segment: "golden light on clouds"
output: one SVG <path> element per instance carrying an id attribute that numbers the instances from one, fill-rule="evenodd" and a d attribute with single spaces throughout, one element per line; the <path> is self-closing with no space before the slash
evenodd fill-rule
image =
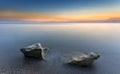
<path id="1" fill-rule="evenodd" d="M 33 13 L 23 12 L 7 11 L 3 11 L 1 12 L 0 13 L 0 19 L 4 20 L 8 19 L 6 20 L 20 20 L 25 21 L 40 22 L 67 22 L 82 21 L 103 21 L 111 19 L 120 20 L 120 14 L 119 13 L 115 14 L 111 13 L 107 14 L 98 14 L 92 15 L 92 14 L 88 16 L 89 15 L 79 15 L 81 14 L 73 16 L 72 15 L 70 16 L 71 15 L 67 16 L 69 15 L 65 16 L 66 15 L 62 16 L 58 15 L 58 16 L 46 14 L 38 13 L 40 14 L 36 13 L 38 14 Z"/>

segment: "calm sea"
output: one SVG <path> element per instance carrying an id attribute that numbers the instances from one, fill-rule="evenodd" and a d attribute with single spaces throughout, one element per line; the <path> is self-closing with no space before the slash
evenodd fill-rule
<path id="1" fill-rule="evenodd" d="M 120 23 L 56 23 L 54 24 L 0 24 L 0 74 L 120 74 Z M 84 68 L 76 66 L 72 66 L 64 64 L 62 58 L 68 56 L 78 54 L 84 52 L 88 52 L 90 51 L 94 51 L 100 53 L 101 57 L 95 62 L 93 66 Z M 23 54 L 20 52 L 20 48 L 39 42 L 45 47 L 51 48 L 50 49 L 46 56 L 46 59 L 42 61 L 34 59 L 24 58 Z"/>

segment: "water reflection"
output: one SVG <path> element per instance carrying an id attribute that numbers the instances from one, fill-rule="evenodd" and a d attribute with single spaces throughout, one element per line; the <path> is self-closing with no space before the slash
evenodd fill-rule
<path id="1" fill-rule="evenodd" d="M 35 73 L 46 74 L 81 74 L 107 74 L 111 74 L 115 73 L 118 74 L 119 72 L 119 65 L 120 59 L 119 61 L 120 52 L 119 47 L 120 49 L 119 43 L 120 45 L 120 27 L 119 23 L 113 24 L 115 23 L 95 23 L 97 24 L 89 23 L 85 23 L 83 24 L 79 23 L 67 24 L 63 23 L 64 24 L 54 24 L 48 25 L 50 24 L 36 25 L 27 25 L 22 24 L 16 25 L 11 25 L 9 24 L 0 26 L 0 68 L 0 72 L 5 72 L 9 74 L 12 73 L 20 74 L 24 74 L 28 73 L 31 74 Z M 86 52 L 87 51 L 95 51 L 99 52 L 102 56 L 95 64 L 94 66 L 87 68 L 76 67 L 70 66 L 63 64 L 62 59 L 61 61 L 62 56 L 66 56 L 76 54 L 78 54 L 82 52 Z M 36 60 L 30 59 L 25 59 L 22 54 L 19 50 L 20 48 L 37 42 L 41 42 L 44 46 L 51 48 L 50 52 L 47 54 L 46 59 L 45 61 Z"/>

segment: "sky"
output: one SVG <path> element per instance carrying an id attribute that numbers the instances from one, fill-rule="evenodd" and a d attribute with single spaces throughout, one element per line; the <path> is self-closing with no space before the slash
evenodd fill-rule
<path id="1" fill-rule="evenodd" d="M 114 21 L 120 21 L 120 0 L 0 0 L 0 20 L 6 20 L 23 21 L 40 22 L 95 22 Z"/>

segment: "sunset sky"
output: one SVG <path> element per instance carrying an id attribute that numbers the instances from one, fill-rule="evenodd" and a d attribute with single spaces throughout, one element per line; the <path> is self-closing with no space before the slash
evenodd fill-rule
<path id="1" fill-rule="evenodd" d="M 83 21 L 85 22 L 106 21 L 120 21 L 120 0 L 0 0 L 0 20 L 6 20 L 19 21 L 23 21 L 40 22 L 79 22 Z"/>

